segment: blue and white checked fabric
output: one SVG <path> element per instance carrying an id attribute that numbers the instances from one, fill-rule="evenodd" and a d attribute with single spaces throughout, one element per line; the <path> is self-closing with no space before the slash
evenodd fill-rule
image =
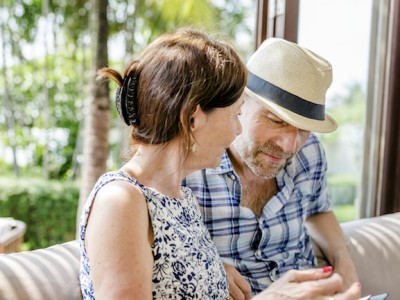
<path id="1" fill-rule="evenodd" d="M 307 217 L 322 212 L 331 211 L 331 205 L 327 197 L 325 176 L 327 168 L 324 150 L 315 134 L 311 134 L 302 148 L 276 177 L 279 192 L 269 200 L 263 209 L 260 219 L 248 208 L 240 206 L 241 192 L 240 180 L 235 172 L 227 154 L 223 155 L 221 164 L 218 168 L 204 170 L 193 173 L 184 180 L 183 185 L 191 188 L 198 199 L 205 223 L 223 261 L 235 266 L 248 281 L 251 285 L 253 294 L 260 292 L 290 269 L 301 269 L 313 267 L 317 264 L 309 235 L 305 227 L 305 221 Z"/>

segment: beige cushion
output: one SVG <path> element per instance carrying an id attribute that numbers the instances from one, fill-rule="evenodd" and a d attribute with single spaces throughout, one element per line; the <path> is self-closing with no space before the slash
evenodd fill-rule
<path id="1" fill-rule="evenodd" d="M 362 292 L 363 296 L 380 294 L 385 292 L 389 293 L 389 299 L 400 299 L 400 213 L 395 213 L 378 217 L 363 219 L 342 223 L 341 225 L 346 238 L 347 247 L 356 266 L 358 274 L 362 287 Z M 316 251 L 318 259 L 320 265 L 328 265 L 317 246 Z"/>
<path id="2" fill-rule="evenodd" d="M 362 219 L 342 224 L 343 230 L 347 238 L 347 243 L 350 254 L 356 266 L 360 281 L 362 285 L 362 290 L 365 295 L 372 294 L 389 293 L 389 299 L 400 299 L 400 213 L 393 214 L 367 219 Z"/>
<path id="3" fill-rule="evenodd" d="M 15 300 L 42 300 L 46 299 L 69 300 L 82 299 L 80 290 L 78 274 L 79 266 L 79 247 L 77 241 L 72 241 L 66 243 L 39 250 L 2 255 L 0 255 L 0 299 Z"/>

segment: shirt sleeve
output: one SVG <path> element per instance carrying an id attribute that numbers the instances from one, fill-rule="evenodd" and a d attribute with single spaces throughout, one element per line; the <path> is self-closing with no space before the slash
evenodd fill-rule
<path id="1" fill-rule="evenodd" d="M 300 159 L 303 161 L 303 165 L 307 166 L 307 171 L 309 179 L 312 183 L 312 192 L 309 196 L 307 208 L 307 217 L 324 212 L 332 211 L 332 206 L 327 194 L 327 172 L 328 166 L 324 149 L 321 143 L 315 134 L 311 134 L 310 138 L 299 152 Z"/>

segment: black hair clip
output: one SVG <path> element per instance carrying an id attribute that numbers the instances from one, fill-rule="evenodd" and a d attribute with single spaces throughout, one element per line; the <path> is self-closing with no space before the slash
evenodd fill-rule
<path id="1" fill-rule="evenodd" d="M 117 110 L 119 114 L 123 119 L 128 126 L 133 125 L 138 125 L 137 108 L 137 100 L 138 80 L 139 76 L 136 74 L 130 74 L 126 76 L 121 87 L 117 92 L 116 103 Z"/>

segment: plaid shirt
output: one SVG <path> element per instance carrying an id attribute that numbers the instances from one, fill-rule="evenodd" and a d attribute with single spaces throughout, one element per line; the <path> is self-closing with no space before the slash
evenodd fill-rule
<path id="1" fill-rule="evenodd" d="M 227 154 L 223 155 L 221 165 L 216 168 L 199 171 L 190 175 L 184 180 L 183 184 L 191 188 L 198 199 L 205 223 L 223 261 L 236 267 L 251 285 L 253 294 L 260 292 L 290 269 L 302 269 L 316 266 L 316 260 L 309 235 L 305 227 L 305 221 L 308 216 L 331 210 L 331 205 L 327 198 L 325 177 L 327 166 L 324 150 L 315 134 L 311 134 L 302 149 L 288 163 L 276 178 L 279 192 L 269 200 L 263 209 L 261 217 L 257 218 L 253 212 L 248 208 L 240 206 L 241 192 L 241 187 L 239 178 L 235 172 Z"/>

